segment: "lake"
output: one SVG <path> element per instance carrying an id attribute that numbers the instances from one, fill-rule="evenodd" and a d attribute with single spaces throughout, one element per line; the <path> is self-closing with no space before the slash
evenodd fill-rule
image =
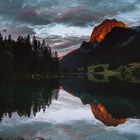
<path id="1" fill-rule="evenodd" d="M 37 80 L 27 80 L 5 81 L 0 82 L 0 140 L 69 140 L 140 140 L 140 83 L 136 80 L 127 80 L 111 77 L 106 80 L 104 80 L 102 76 L 95 76 L 95 78 L 91 78 L 87 76 L 79 76 L 78 78 L 73 76 L 74 77 L 64 77 L 59 79 Z"/>

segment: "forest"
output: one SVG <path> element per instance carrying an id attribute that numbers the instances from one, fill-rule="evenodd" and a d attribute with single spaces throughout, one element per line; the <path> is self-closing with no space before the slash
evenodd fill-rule
<path id="1" fill-rule="evenodd" d="M 28 35 L 26 36 L 19 36 L 16 40 L 11 38 L 13 37 L 9 34 L 8 37 L 3 37 L 1 33 L 0 34 L 0 77 L 5 77 L 23 75 L 36 75 L 34 74 L 43 75 L 54 75 L 58 73 L 59 71 L 59 61 L 57 51 L 52 51 L 51 47 L 46 43 L 45 39 L 41 41 L 36 38 L 38 37 Z"/>

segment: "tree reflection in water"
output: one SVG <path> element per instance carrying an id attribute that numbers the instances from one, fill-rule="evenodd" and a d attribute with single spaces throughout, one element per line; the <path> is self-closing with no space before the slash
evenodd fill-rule
<path id="1" fill-rule="evenodd" d="M 38 80 L 18 81 L 0 82 L 0 119 L 1 121 L 3 117 L 7 115 L 10 117 L 11 117 L 13 112 L 17 112 L 19 116 L 26 116 L 30 117 L 31 113 L 35 116 L 37 112 L 39 112 L 42 108 L 44 112 L 46 108 L 46 106 L 50 106 L 51 103 L 53 99 L 56 100 L 57 100 L 59 91 L 59 83 L 57 79 L 50 79 L 43 81 Z"/>

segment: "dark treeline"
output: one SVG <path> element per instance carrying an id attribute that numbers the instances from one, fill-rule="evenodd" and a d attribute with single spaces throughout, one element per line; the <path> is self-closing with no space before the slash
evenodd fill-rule
<path id="1" fill-rule="evenodd" d="M 49 46 L 48 44 L 47 46 L 45 40 L 41 41 L 37 40 L 35 36 L 34 35 L 31 39 L 30 35 L 25 36 L 27 37 L 19 36 L 16 41 L 12 39 L 11 35 L 8 36 L 8 38 L 3 38 L 2 34 L 0 32 L 0 75 L 3 76 L 15 75 L 30 74 L 37 74 L 52 75 L 58 73 L 59 69 L 59 64 L 58 55 L 56 51 L 53 52 Z"/>

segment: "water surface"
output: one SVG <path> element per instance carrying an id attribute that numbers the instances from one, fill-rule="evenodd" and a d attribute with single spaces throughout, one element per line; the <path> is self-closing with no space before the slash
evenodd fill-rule
<path id="1" fill-rule="evenodd" d="M 0 87 L 0 116 L 1 120 L 0 125 L 0 138 L 6 140 L 12 140 L 19 139 L 32 140 L 42 138 L 46 140 L 114 140 L 140 140 L 140 99 L 139 97 L 140 85 L 136 83 L 114 79 L 111 79 L 107 82 L 92 81 L 87 78 L 64 78 L 60 80 L 53 79 L 51 80 L 39 80 L 17 81 L 1 82 Z"/>

